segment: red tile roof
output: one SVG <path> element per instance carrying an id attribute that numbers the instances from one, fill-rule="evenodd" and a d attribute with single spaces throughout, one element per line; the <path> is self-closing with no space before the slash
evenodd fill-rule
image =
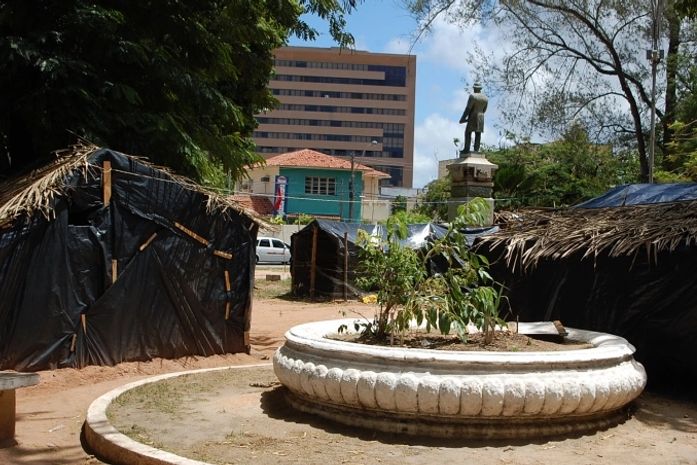
<path id="1" fill-rule="evenodd" d="M 296 151 L 282 154 L 267 159 L 266 164 L 271 166 L 292 167 L 319 168 L 342 169 L 351 170 L 351 164 L 349 160 L 324 154 L 310 149 L 304 149 Z M 390 175 L 362 164 L 354 163 L 354 169 L 363 172 L 366 177 L 390 178 Z"/>
<path id="2" fill-rule="evenodd" d="M 262 196 L 247 194 L 237 194 L 231 197 L 246 208 L 250 209 L 263 216 L 273 214 L 273 206 L 270 198 L 266 196 Z"/>

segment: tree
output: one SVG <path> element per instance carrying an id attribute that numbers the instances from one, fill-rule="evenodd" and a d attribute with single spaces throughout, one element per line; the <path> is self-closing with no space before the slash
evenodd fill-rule
<path id="1" fill-rule="evenodd" d="M 684 62 L 680 68 L 684 70 L 679 81 L 678 92 L 681 98 L 676 110 L 676 120 L 672 127 L 675 135 L 671 143 L 671 152 L 668 160 L 672 169 L 670 174 L 680 180 L 688 179 L 697 182 L 697 66 L 692 62 Z M 665 176 L 665 173 L 659 173 Z"/>
<path id="2" fill-rule="evenodd" d="M 392 200 L 391 205 L 391 215 L 401 211 L 406 213 L 407 209 L 407 197 L 399 195 Z"/>
<path id="3" fill-rule="evenodd" d="M 448 220 L 448 202 L 451 197 L 451 181 L 450 176 L 430 181 L 425 187 L 425 192 L 421 195 L 415 208 L 416 212 L 427 216 L 435 221 L 440 221 L 444 222 Z"/>
<path id="4" fill-rule="evenodd" d="M 239 179 L 247 165 L 258 160 L 251 136 L 256 125 L 255 114 L 276 104 L 267 86 L 273 67 L 272 50 L 284 44 L 290 32 L 312 40 L 317 33 L 300 18 L 305 11 L 327 19 L 331 33 L 342 46 L 352 43 L 352 37 L 344 31 L 344 15 L 356 2 L 329 0 L 283 0 L 244 2 L 229 0 L 119 2 L 112 0 L 67 0 L 56 2 L 27 0 L 0 2 L 0 138 L 0 158 L 14 170 L 41 162 L 54 150 L 64 148 L 79 137 L 129 153 L 147 156 L 182 173 L 210 183 L 221 182 L 224 171 Z"/>
<path id="5" fill-rule="evenodd" d="M 494 177 L 494 193 L 498 205 L 552 207 L 575 204 L 601 194 L 614 185 L 635 181 L 639 170 L 626 170 L 632 165 L 636 166 L 629 157 L 612 154 L 611 146 L 594 144 L 589 140 L 588 133 L 582 125 L 575 124 L 570 126 L 559 140 L 546 144 L 537 144 L 523 143 L 510 148 L 488 154 L 489 158 L 500 167 Z"/>
<path id="6" fill-rule="evenodd" d="M 486 2 L 479 0 L 415 0 L 406 2 L 422 25 L 428 27 L 439 14 L 466 27 L 476 20 L 497 25 L 506 37 L 503 43 L 512 44 L 501 62 L 491 62 L 488 57 L 474 58 L 484 77 L 490 75 L 488 85 L 511 97 L 505 115 L 507 123 L 515 125 L 527 124 L 526 131 L 545 131 L 550 135 L 557 135 L 574 120 L 579 121 L 592 130 L 598 140 L 628 142 L 637 150 L 643 179 L 648 177 L 647 119 L 653 97 L 647 88 L 651 69 L 642 51 L 649 48 L 653 22 L 646 2 L 609 0 L 542 0 Z M 667 62 L 671 64 L 680 47 L 680 28 L 686 18 L 668 2 L 666 14 L 670 39 Z M 657 115 L 667 129 L 671 122 L 673 100 L 668 85 L 666 103 L 667 119 L 659 108 Z M 520 114 L 528 114 L 525 122 L 520 120 Z M 669 84 L 673 69 L 668 67 Z"/>

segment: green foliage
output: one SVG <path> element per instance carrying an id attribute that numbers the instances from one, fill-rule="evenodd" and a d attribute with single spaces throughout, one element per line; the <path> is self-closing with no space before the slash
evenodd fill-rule
<path id="1" fill-rule="evenodd" d="M 405 224 L 422 224 L 429 223 L 433 220 L 429 217 L 416 211 L 400 211 L 390 216 L 395 219 L 396 219 Z"/>
<path id="2" fill-rule="evenodd" d="M 425 269 L 416 251 L 409 248 L 400 242 L 406 238 L 406 225 L 398 221 L 388 221 L 387 228 L 387 240 L 378 239 L 359 229 L 357 243 L 360 247 L 360 265 L 356 282 L 359 287 L 368 290 L 377 290 L 377 301 L 379 305 L 379 310 L 372 324 L 368 325 L 366 329 L 376 337 L 383 338 L 394 329 L 395 319 L 398 325 L 404 325 L 404 316 L 410 311 L 413 300 L 412 295 L 425 277 Z"/>
<path id="3" fill-rule="evenodd" d="M 276 215 L 267 220 L 269 221 L 269 223 L 277 225 L 282 225 L 286 224 L 286 222 L 283 217 L 282 215 Z"/>
<path id="4" fill-rule="evenodd" d="M 294 220 L 293 224 L 300 225 L 305 225 L 311 223 L 314 219 L 314 217 L 310 215 L 302 213 L 301 212 L 295 220 Z"/>
<path id="5" fill-rule="evenodd" d="M 425 323 L 428 330 L 434 328 L 447 335 L 453 327 L 463 340 L 467 338 L 468 325 L 472 324 L 485 333 L 485 340 L 490 343 L 496 325 L 503 323 L 498 314 L 501 300 L 501 288 L 492 287 L 493 281 L 488 272 L 488 262 L 485 257 L 470 252 L 463 229 L 469 226 L 483 224 L 488 215 L 489 205 L 482 199 L 475 199 L 469 203 L 458 208 L 458 215 L 451 223 L 444 237 L 434 241 L 427 253 L 422 254 L 405 246 L 402 242 L 406 235 L 406 225 L 397 217 L 391 217 L 387 224 L 388 235 L 386 241 L 379 240 L 360 230 L 359 242 L 361 248 L 358 284 L 366 290 L 377 290 L 378 312 L 373 321 L 363 324 L 365 331 L 378 338 L 398 335 L 409 329 L 412 322 L 419 324 Z M 427 264 L 434 256 L 442 256 L 447 262 L 448 268 L 444 273 L 428 276 Z"/>
<path id="6" fill-rule="evenodd" d="M 610 146 L 594 144 L 590 141 L 584 128 L 579 125 L 572 125 L 560 140 L 541 145 L 525 143 L 489 154 L 491 161 L 499 165 L 494 181 L 494 195 L 498 204 L 507 204 L 515 207 L 524 206 L 555 207 L 574 204 L 601 194 L 612 186 L 636 181 L 638 177 L 638 162 L 627 153 L 613 154 Z"/>
<path id="7" fill-rule="evenodd" d="M 671 126 L 673 133 L 673 139 L 668 147 L 670 154 L 667 161 L 667 168 L 673 168 L 671 174 L 681 179 L 697 181 L 697 65 L 690 62 L 684 63 L 680 90 L 681 99 L 676 108 L 676 121 Z"/>
<path id="8" fill-rule="evenodd" d="M 414 211 L 423 215 L 436 221 L 445 222 L 448 218 L 448 211 L 447 203 L 451 197 L 451 180 L 448 175 L 447 177 L 434 180 L 429 183 L 425 186 L 425 192 L 420 197 Z"/>
<path id="9" fill-rule="evenodd" d="M 0 160 L 11 160 L 13 170 L 33 164 L 74 142 L 77 135 L 100 145 L 148 158 L 209 184 L 223 185 L 226 173 L 239 180 L 247 164 L 259 161 L 251 135 L 257 124 L 254 115 L 277 104 L 266 85 L 273 71 L 273 50 L 285 44 L 291 32 L 312 40 L 318 33 L 301 19 L 305 11 L 328 20 L 331 33 L 342 46 L 352 44 L 352 37 L 344 31 L 344 15 L 355 3 L 332 0 L 279 0 L 267 1 L 201 0 L 196 2 L 108 1 L 65 0 L 58 2 L 30 0 L 0 3 L 0 119 Z"/>
<path id="10" fill-rule="evenodd" d="M 407 208 L 407 199 L 405 196 L 399 195 L 392 200 L 391 205 L 391 214 L 394 214 L 398 212 L 406 212 Z"/>

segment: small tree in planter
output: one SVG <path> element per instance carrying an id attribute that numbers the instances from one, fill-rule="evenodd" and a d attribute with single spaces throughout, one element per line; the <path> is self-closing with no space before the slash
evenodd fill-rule
<path id="1" fill-rule="evenodd" d="M 472 324 L 485 334 L 485 343 L 490 343 L 493 339 L 495 327 L 503 323 L 499 315 L 502 288 L 496 286 L 488 271 L 489 264 L 486 258 L 470 251 L 464 230 L 467 226 L 482 225 L 490 206 L 482 199 L 475 199 L 469 203 L 460 207 L 457 216 L 451 223 L 444 237 L 435 241 L 427 253 L 420 253 L 403 244 L 406 234 L 406 225 L 396 220 L 388 221 L 387 241 L 379 240 L 362 232 L 358 242 L 361 247 L 358 285 L 369 290 L 377 289 L 377 301 L 379 309 L 373 321 L 363 323 L 363 334 L 368 333 L 379 339 L 385 339 L 388 335 L 403 334 L 408 330 L 412 321 L 420 325 L 425 321 L 427 329 L 434 328 L 447 335 L 453 327 L 462 340 L 467 341 L 468 325 Z M 446 263 L 446 270 L 429 276 L 427 272 L 428 262 L 436 256 L 443 257 Z"/>

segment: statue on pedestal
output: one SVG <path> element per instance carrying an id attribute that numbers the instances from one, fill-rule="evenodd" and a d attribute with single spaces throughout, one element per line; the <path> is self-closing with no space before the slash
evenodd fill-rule
<path id="1" fill-rule="evenodd" d="M 460 124 L 467 123 L 465 130 L 465 141 L 463 150 L 460 153 L 460 157 L 463 157 L 470 153 L 471 137 L 471 133 L 475 132 L 474 148 L 474 152 L 478 152 L 480 147 L 481 135 L 484 128 L 484 114 L 487 108 L 488 103 L 488 99 L 481 91 L 481 86 L 477 81 L 473 85 L 473 92 L 469 97 L 464 111 L 459 121 Z"/>

